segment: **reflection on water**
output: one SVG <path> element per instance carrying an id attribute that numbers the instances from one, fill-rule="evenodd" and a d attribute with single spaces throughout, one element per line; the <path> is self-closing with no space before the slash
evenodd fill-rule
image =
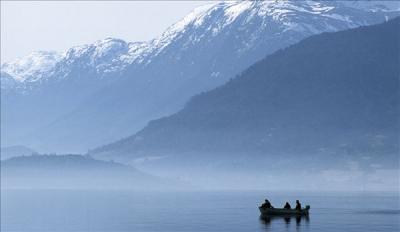
<path id="1" fill-rule="evenodd" d="M 281 224 L 283 223 L 287 225 L 285 226 L 289 226 L 291 223 L 295 223 L 296 227 L 298 227 L 303 224 L 308 225 L 310 221 L 309 216 L 307 215 L 276 215 L 264 216 L 262 215 L 258 218 L 260 219 L 260 223 L 264 225 L 267 230 L 270 230 L 272 224 Z"/>

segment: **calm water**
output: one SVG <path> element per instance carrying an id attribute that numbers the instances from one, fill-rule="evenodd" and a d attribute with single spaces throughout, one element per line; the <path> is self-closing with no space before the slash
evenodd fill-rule
<path id="1" fill-rule="evenodd" d="M 1 191 L 1 231 L 108 231 L 112 232 L 125 231 L 137 231 L 141 232 L 160 231 L 182 232 L 195 231 L 292 231 L 345 231 L 349 232 L 358 231 L 386 231 L 400 231 L 400 205 L 398 193 L 386 194 L 339 193 L 302 193 L 298 194 L 255 192 L 222 192 L 180 193 L 135 193 L 127 191 L 57 191 L 53 190 L 45 191 L 14 191 Z M 310 218 L 273 218 L 269 220 L 260 220 L 257 206 L 267 195 L 275 207 L 283 205 L 284 201 L 299 199 L 305 204 L 311 204 Z"/>

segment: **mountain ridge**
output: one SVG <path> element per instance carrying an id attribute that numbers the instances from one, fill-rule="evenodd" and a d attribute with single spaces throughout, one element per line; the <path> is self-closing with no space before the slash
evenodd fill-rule
<path id="1" fill-rule="evenodd" d="M 258 62 L 224 85 L 193 97 L 182 110 L 172 115 L 151 121 L 146 127 L 129 137 L 93 150 L 88 153 L 94 157 L 106 160 L 112 159 L 133 164 L 143 170 L 163 176 L 182 177 L 193 182 L 217 188 L 237 188 L 244 185 L 259 188 L 270 186 L 277 188 L 288 186 L 300 189 L 326 190 L 350 189 L 383 191 L 398 189 L 399 157 L 399 97 L 400 58 L 398 54 L 400 47 L 400 17 L 385 23 L 343 31 L 319 34 L 305 39 L 296 44 L 280 50 Z"/>
<path id="2" fill-rule="evenodd" d="M 142 128 L 151 120 L 174 113 L 182 107 L 192 95 L 218 87 L 256 61 L 280 48 L 285 47 L 313 34 L 328 31 L 335 31 L 384 21 L 400 12 L 397 8 L 388 8 L 384 6 L 373 6 L 363 9 L 336 2 L 291 1 L 281 2 L 227 2 L 217 3 L 188 16 L 168 29 L 159 37 L 149 42 L 129 43 L 114 39 L 105 39 L 94 44 L 75 47 L 66 52 L 68 59 L 64 57 L 55 67 L 50 76 L 32 77 L 33 82 L 25 81 L 22 85 L 6 73 L 2 72 L 2 133 L 2 145 L 24 144 L 39 151 L 54 152 L 83 152 L 90 148 L 127 136 Z M 17 94 L 13 89 L 23 92 Z M 12 89 L 3 89 L 7 85 Z"/>
<path id="3" fill-rule="evenodd" d="M 125 52 L 121 55 L 125 58 L 133 60 L 137 58 L 132 55 L 136 53 L 125 53 L 129 50 L 140 50 L 139 47 L 145 47 L 144 52 L 138 55 L 145 55 L 153 50 L 160 50 L 155 53 L 161 52 L 163 48 L 183 30 L 190 25 L 197 27 L 201 26 L 206 17 L 214 10 L 220 8 L 225 8 L 224 13 L 225 19 L 224 26 L 231 24 L 243 11 L 256 10 L 258 11 L 251 14 L 268 14 L 278 21 L 287 21 L 285 14 L 290 13 L 294 10 L 315 14 L 321 14 L 328 18 L 335 18 L 341 20 L 347 20 L 347 23 L 354 24 L 349 17 L 344 17 L 334 14 L 325 14 L 334 9 L 338 5 L 328 6 L 322 6 L 318 1 L 306 1 L 298 7 L 290 1 L 245 1 L 240 3 L 234 2 L 227 2 L 213 3 L 198 7 L 186 16 L 168 28 L 159 37 L 145 42 L 126 42 L 121 39 L 108 37 L 102 40 L 99 40 L 92 44 L 87 44 L 75 46 L 62 53 L 51 51 L 35 51 L 28 55 L 12 62 L 3 63 L 1 69 L 17 80 L 23 82 L 27 80 L 26 76 L 31 76 L 31 73 L 23 74 L 22 75 L 17 72 L 21 70 L 20 65 L 24 71 L 31 64 L 33 71 L 43 64 L 45 70 L 49 66 L 53 66 L 62 58 L 70 59 L 77 58 L 83 53 L 87 53 L 93 46 L 95 49 L 93 60 L 96 60 L 96 55 L 104 53 L 110 55 L 107 50 L 119 50 L 118 47 Z M 369 8 L 368 11 L 378 11 L 395 12 L 399 10 L 400 6 L 394 7 L 396 4 L 389 1 L 384 1 L 379 4 L 369 4 L 377 8 Z M 350 6 L 355 8 L 367 8 L 362 4 L 352 3 L 340 3 L 346 6 Z M 286 22 L 287 26 L 292 23 Z M 132 64 L 132 62 L 127 62 L 127 64 Z M 16 66 L 15 71 L 12 66 Z M 138 60 L 139 63 L 143 60 Z"/>
<path id="4" fill-rule="evenodd" d="M 398 68 L 399 58 L 397 52 L 400 46 L 397 40 L 400 36 L 394 29 L 400 27 L 400 17 L 387 23 L 351 29 L 347 31 L 320 34 L 306 39 L 299 43 L 278 51 L 253 65 L 238 77 L 230 80 L 227 84 L 192 98 L 181 111 L 173 115 L 152 121 L 142 130 L 136 134 L 112 144 L 93 150 L 89 154 L 104 153 L 104 158 L 109 150 L 120 156 L 155 154 L 160 156 L 180 152 L 219 152 L 218 148 L 224 148 L 226 152 L 257 152 L 258 141 L 266 138 L 265 144 L 260 146 L 262 153 L 280 143 L 270 138 L 270 134 L 276 134 L 280 137 L 285 137 L 294 144 L 304 143 L 309 140 L 327 145 L 343 142 L 355 135 L 357 139 L 371 142 L 377 139 L 383 141 L 389 154 L 395 154 L 398 147 L 395 142 L 399 127 L 398 115 L 399 111 Z M 225 147 L 230 139 L 234 139 L 231 147 Z M 252 138 L 240 137 L 255 132 Z M 307 136 L 292 135 L 297 131 Z M 324 47 L 319 45 L 323 43 L 333 45 Z M 337 137 L 338 132 L 343 134 L 343 138 Z M 288 146 L 283 143 L 278 150 Z"/>

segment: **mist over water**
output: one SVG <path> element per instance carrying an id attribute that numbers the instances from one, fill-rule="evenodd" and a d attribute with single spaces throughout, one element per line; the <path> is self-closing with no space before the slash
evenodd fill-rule
<path id="1" fill-rule="evenodd" d="M 301 192 L 235 191 L 205 192 L 144 192 L 122 191 L 90 191 L 68 190 L 9 190 L 1 192 L 1 231 L 99 231 L 220 231 L 341 231 L 355 232 L 370 231 L 383 232 L 400 231 L 400 205 L 398 193 L 376 193 L 350 192 L 346 193 L 330 192 Z M 278 217 L 263 219 L 259 217 L 259 212 L 257 206 L 267 197 L 275 207 L 281 207 L 285 201 L 290 201 L 293 205 L 295 200 L 299 199 L 304 205 L 311 205 L 311 210 L 308 218 L 286 218 Z"/>

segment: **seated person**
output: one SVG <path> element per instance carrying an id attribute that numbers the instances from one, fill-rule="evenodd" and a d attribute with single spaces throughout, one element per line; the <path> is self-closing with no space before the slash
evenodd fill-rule
<path id="1" fill-rule="evenodd" d="M 286 201 L 284 208 L 285 209 L 291 209 L 291 207 L 289 203 L 287 202 Z"/>
<path id="2" fill-rule="evenodd" d="M 299 201 L 300 200 L 296 200 L 296 205 L 295 209 L 297 210 L 301 210 L 301 205 Z"/>
<path id="3" fill-rule="evenodd" d="M 270 200 L 265 199 L 265 203 L 264 203 L 260 206 L 263 208 L 274 208 L 269 201 Z"/>

